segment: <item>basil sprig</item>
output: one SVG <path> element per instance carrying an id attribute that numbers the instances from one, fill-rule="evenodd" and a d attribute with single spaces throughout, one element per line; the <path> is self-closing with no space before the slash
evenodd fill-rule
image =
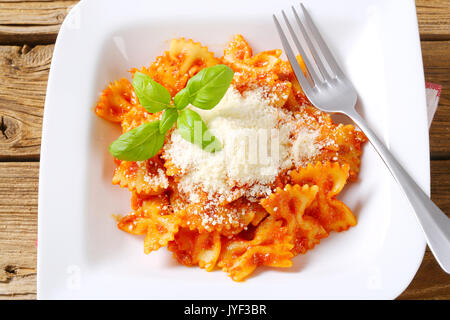
<path id="1" fill-rule="evenodd" d="M 224 65 L 218 65 L 213 67 L 201 70 L 197 75 L 189 80 L 187 87 L 187 91 L 189 91 L 189 102 L 196 107 L 202 109 L 209 110 L 215 107 L 222 99 L 230 85 L 234 74 L 230 68 Z"/>
<path id="2" fill-rule="evenodd" d="M 166 108 L 170 107 L 171 96 L 168 90 L 148 76 L 140 72 L 136 72 L 133 79 L 133 86 L 141 104 L 148 112 L 152 113 L 156 113 L 166 109 Z"/>
<path id="3" fill-rule="evenodd" d="M 148 76 L 140 72 L 136 72 L 133 79 L 133 87 L 141 105 L 150 113 L 164 112 L 160 120 L 144 124 L 124 134 L 117 140 L 110 145 L 109 150 L 112 155 L 119 160 L 132 161 L 142 161 L 154 157 L 163 146 L 166 134 L 176 122 L 180 134 L 184 139 L 199 146 L 204 150 L 213 153 L 222 149 L 220 141 L 213 136 L 198 113 L 190 109 L 185 108 L 190 104 L 201 109 L 210 110 L 216 106 L 223 98 L 231 83 L 234 73 L 232 69 L 224 65 L 217 65 L 202 70 L 188 81 L 187 85 L 175 96 L 171 106 L 171 96 L 168 90 Z"/>
<path id="4" fill-rule="evenodd" d="M 159 126 L 160 133 L 163 134 L 170 130 L 177 120 L 178 118 L 178 112 L 175 108 L 170 108 L 165 110 L 160 121 Z"/>
<path id="5" fill-rule="evenodd" d="M 159 128 L 160 120 L 143 124 L 136 128 L 125 133 L 110 145 L 109 150 L 112 155 L 120 160 L 133 161 L 143 161 L 152 157 L 162 148 L 165 139 L 165 135 L 160 133 Z"/>

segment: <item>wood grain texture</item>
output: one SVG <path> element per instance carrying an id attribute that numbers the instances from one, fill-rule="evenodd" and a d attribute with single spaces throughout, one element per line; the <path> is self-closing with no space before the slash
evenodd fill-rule
<path id="1" fill-rule="evenodd" d="M 0 44 L 16 44 L 20 43 L 35 44 L 46 44 L 54 42 L 62 22 L 72 6 L 79 2 L 75 0 L 59 1 L 30 1 L 8 0 L 0 0 Z M 450 6 L 450 0 L 416 0 L 416 4 L 419 23 L 419 29 L 422 40 L 450 40 L 450 16 L 447 11 Z"/>
<path id="2" fill-rule="evenodd" d="M 431 161 L 431 197 L 434 202 L 450 217 L 450 160 L 448 159 L 446 160 L 441 160 Z"/>
<path id="3" fill-rule="evenodd" d="M 450 16 L 449 12 L 450 4 L 450 0 L 416 0 L 416 6 L 418 18 L 420 35 L 422 40 L 450 40 Z"/>
<path id="4" fill-rule="evenodd" d="M 39 163 L 20 163 L 0 163 L 0 216 L 0 298 L 11 298 L 30 299 L 35 298 L 36 290 L 36 251 L 35 242 L 37 238 L 37 211 L 38 177 Z M 425 254 L 424 261 L 416 276 L 410 286 L 399 298 L 403 299 L 450 299 L 450 275 L 445 274 L 438 266 L 429 250 Z M 450 209 L 450 197 L 444 196 L 450 187 L 450 160 L 432 161 L 432 192 L 437 195 L 433 197 L 434 201 L 449 213 Z"/>
<path id="5" fill-rule="evenodd" d="M 450 41 L 425 41 L 421 43 L 422 47 L 422 52 L 426 81 L 437 83 L 442 85 L 443 89 L 439 103 L 439 107 L 435 116 L 430 132 L 430 149 L 432 158 L 450 158 Z"/>
<path id="6" fill-rule="evenodd" d="M 36 263 L 37 215 L 38 177 L 39 163 L 0 163 L 0 276 L 0 299 L 8 298 L 31 299 L 36 298 Z"/>
<path id="7" fill-rule="evenodd" d="M 8 1 L 0 0 L 0 44 L 16 44 L 20 43 L 35 44 L 52 43 L 55 41 L 61 25 L 72 6 L 79 1 Z"/>
<path id="8" fill-rule="evenodd" d="M 26 45 L 22 46 L 0 46 L 0 161 L 8 160 L 17 158 L 22 159 L 39 159 L 40 149 L 42 120 L 46 89 L 51 59 L 54 45 L 49 45 L 32 47 Z"/>

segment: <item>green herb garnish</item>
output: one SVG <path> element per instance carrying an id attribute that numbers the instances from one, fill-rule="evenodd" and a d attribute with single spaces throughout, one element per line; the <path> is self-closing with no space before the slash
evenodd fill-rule
<path id="1" fill-rule="evenodd" d="M 159 126 L 160 120 L 144 124 L 122 135 L 110 145 L 109 150 L 112 155 L 118 159 L 129 161 L 141 161 L 146 160 L 154 156 L 163 146 L 165 135 L 160 133 Z"/>
<path id="2" fill-rule="evenodd" d="M 171 105 L 171 96 L 168 90 L 145 74 L 136 71 L 133 81 L 133 86 L 140 103 L 149 113 L 155 113 L 165 110 L 160 120 L 146 123 L 124 134 L 117 140 L 110 145 L 109 150 L 112 155 L 119 160 L 134 161 L 142 161 L 154 157 L 162 147 L 164 143 L 166 133 L 176 124 L 182 138 L 199 146 L 206 151 L 212 152 L 220 151 L 222 147 L 219 140 L 211 134 L 206 125 L 197 112 L 185 108 L 190 104 L 200 109 L 211 110 L 222 100 L 231 83 L 234 73 L 232 69 L 224 65 L 217 65 L 202 70 L 188 81 L 187 86 L 175 96 Z"/>
<path id="3" fill-rule="evenodd" d="M 170 107 L 171 96 L 168 90 L 145 74 L 138 72 L 136 72 L 133 79 L 133 85 L 135 92 L 138 97 L 141 104 L 148 112 L 152 113 L 156 113 L 166 109 Z"/>

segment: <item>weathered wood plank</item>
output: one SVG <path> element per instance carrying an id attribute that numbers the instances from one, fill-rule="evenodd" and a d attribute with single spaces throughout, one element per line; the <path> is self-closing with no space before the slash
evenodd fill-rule
<path id="1" fill-rule="evenodd" d="M 443 86 L 438 110 L 435 116 L 430 132 L 430 149 L 432 158 L 450 158 L 450 71 L 450 41 L 422 41 L 422 53 L 424 65 L 425 75 L 427 81 L 437 83 Z"/>
<path id="2" fill-rule="evenodd" d="M 5 44 L 36 44 L 51 43 L 55 41 L 61 25 L 69 11 L 78 1 L 3 1 L 0 1 L 0 43 Z"/>
<path id="3" fill-rule="evenodd" d="M 75 0 L 55 1 L 30 1 L 8 0 L 0 0 L 0 44 L 45 44 L 54 42 L 63 20 L 72 6 L 79 2 Z M 450 0 L 416 0 L 416 4 L 421 36 L 422 40 L 450 40 L 450 16 L 447 11 L 450 6 Z"/>
<path id="4" fill-rule="evenodd" d="M 432 159 L 450 159 L 450 85 L 450 80 L 445 82 L 449 84 L 445 84 L 442 91 L 438 109 L 437 109 L 430 131 L 430 154 Z M 431 80 L 434 77 L 430 77 Z"/>
<path id="5" fill-rule="evenodd" d="M 431 161 L 431 191 L 432 199 L 450 218 L 450 160 L 437 160 Z"/>
<path id="6" fill-rule="evenodd" d="M 450 16 L 449 12 L 450 4 L 450 0 L 416 0 L 416 6 L 418 18 L 420 35 L 422 40 L 450 40 Z"/>
<path id="7" fill-rule="evenodd" d="M 38 177 L 39 163 L 0 163 L 0 224 L 0 283 L 0 299 L 13 297 L 20 298 L 34 298 L 36 293 L 36 252 L 35 241 L 37 237 L 37 207 Z M 431 252 L 427 251 L 422 265 L 413 282 L 401 297 L 403 299 L 450 299 L 450 276 L 441 270 L 432 256 Z M 432 185 L 433 199 L 445 212 L 450 213 L 450 160 L 432 161 Z"/>
<path id="8" fill-rule="evenodd" d="M 31 299 L 36 297 L 36 262 L 37 212 L 38 178 L 39 163 L 0 163 L 0 269 L 0 299 L 9 298 Z"/>
<path id="9" fill-rule="evenodd" d="M 40 152 L 41 131 L 44 103 L 49 70 L 54 45 L 30 47 L 26 46 L 0 46 L 0 161 L 17 158 L 22 159 L 38 159 Z"/>

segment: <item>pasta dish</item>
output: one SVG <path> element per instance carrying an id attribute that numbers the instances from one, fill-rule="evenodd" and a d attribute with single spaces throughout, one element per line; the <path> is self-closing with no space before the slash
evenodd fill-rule
<path id="1" fill-rule="evenodd" d="M 358 179 L 362 146 L 367 140 L 363 133 L 353 126 L 334 123 L 329 115 L 313 107 L 305 96 L 288 62 L 281 59 L 282 50 L 270 50 L 255 54 L 243 36 L 237 34 L 226 46 L 222 57 L 217 57 L 205 46 L 184 38 L 171 40 L 170 47 L 149 66 L 130 70 L 132 82 L 125 78 L 110 83 L 103 92 L 95 108 L 96 114 L 103 119 L 119 124 L 123 134 L 109 149 L 117 165 L 111 182 L 131 191 L 131 211 L 117 219 L 119 229 L 131 234 L 144 236 L 144 252 L 148 254 L 165 246 L 181 264 L 211 271 L 220 268 L 236 281 L 243 281 L 260 266 L 287 268 L 293 265 L 293 258 L 312 249 L 331 233 L 345 231 L 358 223 L 352 211 L 337 197 L 347 183 Z M 306 74 L 303 62 L 299 55 L 298 60 Z"/>

